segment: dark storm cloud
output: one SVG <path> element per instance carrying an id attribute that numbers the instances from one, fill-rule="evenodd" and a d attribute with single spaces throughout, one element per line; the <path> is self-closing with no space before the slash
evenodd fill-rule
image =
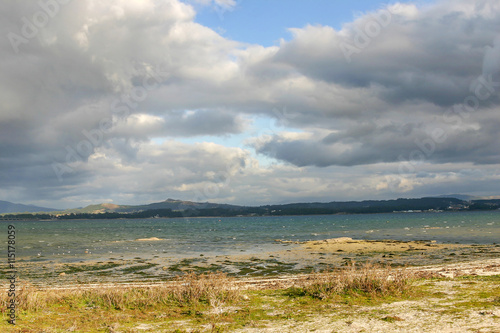
<path id="1" fill-rule="evenodd" d="M 293 29 L 293 39 L 268 48 L 231 41 L 194 21 L 196 13 L 193 8 L 176 0 L 146 1 L 115 0 L 112 5 L 95 0 L 79 0 L 60 5 L 44 24 L 26 35 L 35 17 L 44 11 L 37 1 L 5 1 L 0 3 L 0 165 L 0 198 L 67 200 L 68 205 L 84 197 L 94 199 L 155 200 L 167 193 L 190 200 L 188 193 L 203 191 L 207 183 L 218 183 L 218 175 L 230 169 L 231 185 L 220 189 L 220 198 L 231 201 L 297 198 L 298 192 L 309 198 L 321 198 L 337 187 L 360 196 L 375 190 L 388 191 L 383 179 L 369 177 L 371 169 L 424 157 L 420 162 L 431 169 L 419 170 L 418 177 L 399 180 L 405 191 L 446 181 L 446 170 L 437 168 L 445 164 L 459 168 L 464 165 L 481 167 L 481 175 L 461 173 L 466 178 L 484 180 L 500 161 L 499 117 L 500 65 L 500 5 L 497 1 L 445 0 L 419 8 L 412 5 L 398 4 L 361 16 L 338 31 L 326 26 L 310 26 Z M 234 134 L 254 143 L 256 152 L 293 165 L 261 166 L 250 150 L 207 143 L 190 145 L 177 142 L 185 138 L 227 137 Z M 391 14 L 381 21 L 379 31 L 360 46 L 359 32 L 368 28 L 386 10 Z M 266 128 L 252 128 L 251 120 L 257 116 L 277 125 Z M 478 97 L 477 90 L 483 98 L 470 110 L 471 97 Z M 357 50 L 346 57 L 345 45 L 354 46 Z M 59 174 L 54 171 L 54 162 L 59 168 Z M 478 91 L 478 79 L 484 83 Z"/>
<path id="2" fill-rule="evenodd" d="M 312 109 L 295 110 L 296 116 L 289 121 L 296 126 L 302 121 L 306 130 L 313 134 L 310 138 L 293 138 L 277 135 L 257 142 L 255 146 L 259 153 L 300 166 L 312 165 L 322 167 L 333 165 L 347 166 L 416 160 L 444 163 L 471 162 L 478 164 L 500 163 L 499 152 L 500 140 L 496 126 L 500 109 L 500 56 L 499 47 L 500 15 L 498 3 L 493 1 L 473 2 L 443 2 L 441 6 L 429 6 L 424 11 L 408 5 L 396 5 L 387 7 L 392 13 L 385 26 L 379 25 L 381 32 L 369 39 L 369 43 L 346 59 L 340 45 L 355 45 L 356 38 L 370 23 L 377 22 L 375 18 L 387 9 L 361 17 L 338 32 L 328 27 L 309 27 L 294 30 L 295 38 L 283 44 L 272 61 L 288 64 L 310 78 L 346 88 L 344 95 L 335 96 L 328 108 L 324 106 L 323 119 Z M 369 105 L 359 104 L 357 109 L 342 103 L 342 96 L 352 101 L 375 97 L 380 102 Z M 334 130 L 331 134 L 323 134 L 326 129 Z M 445 9 L 444 4 L 456 6 Z"/>
<path id="3" fill-rule="evenodd" d="M 187 137 L 203 135 L 215 135 L 240 133 L 243 129 L 244 121 L 234 114 L 226 111 L 210 110 L 196 110 L 194 111 L 173 111 L 162 117 L 139 114 L 134 115 L 118 123 L 112 130 L 112 134 L 119 137 L 140 138 L 148 139 L 155 137 Z"/>
<path id="4" fill-rule="evenodd" d="M 329 27 L 313 26 L 295 30 L 295 38 L 282 46 L 273 60 L 279 63 L 286 63 L 309 77 L 350 87 L 381 87 L 380 97 L 392 103 L 415 100 L 427 101 L 443 106 L 450 106 L 460 102 L 463 97 L 468 94 L 471 81 L 482 73 L 485 47 L 491 46 L 500 29 L 500 17 L 494 1 L 474 2 L 475 6 L 469 2 L 469 6 L 462 6 L 465 2 L 446 2 L 455 5 L 455 9 L 450 8 L 446 11 L 439 7 L 433 7 L 414 13 L 410 5 L 405 8 L 395 5 L 363 17 L 346 26 L 339 32 Z M 375 19 L 381 14 L 393 12 L 382 21 Z M 370 36 L 370 28 L 374 24 L 380 28 Z M 352 47 L 352 52 L 342 51 L 347 45 Z"/>
<path id="5" fill-rule="evenodd" d="M 413 140 L 415 129 L 419 126 L 415 124 L 406 124 L 402 127 L 391 125 L 378 128 L 375 124 L 367 124 L 355 127 L 351 127 L 348 131 L 329 134 L 319 139 L 315 136 L 305 139 L 289 139 L 278 136 L 271 137 L 255 146 L 258 152 L 289 162 L 298 166 L 306 166 L 311 165 L 322 167 L 333 165 L 345 166 L 362 165 L 385 162 L 397 161 L 400 154 L 406 151 L 414 145 Z"/>
<path id="6" fill-rule="evenodd" d="M 161 137 L 178 136 L 215 135 L 240 132 L 242 124 L 236 115 L 226 112 L 199 110 L 186 115 L 182 105 L 194 96 L 186 89 L 186 96 L 176 96 L 176 100 L 161 101 L 161 117 L 165 115 L 163 125 L 155 132 L 155 128 L 132 123 L 136 114 L 156 113 L 158 108 L 150 110 L 143 96 L 129 96 L 146 85 L 153 86 L 145 98 L 153 99 L 151 94 L 165 85 L 183 84 L 185 77 L 192 74 L 184 71 L 196 65 L 200 72 L 216 66 L 230 44 L 210 30 L 191 23 L 194 13 L 191 8 L 175 1 L 134 3 L 126 1 L 112 8 L 92 1 L 81 1 L 64 4 L 55 1 L 50 15 L 36 2 L 1 2 L 0 7 L 1 60 L 0 95 L 2 102 L 0 109 L 0 185 L 5 189 L 16 187 L 35 189 L 51 185 L 55 188 L 90 181 L 96 174 L 84 167 L 90 156 L 106 146 L 115 147 L 118 151 L 133 150 L 125 145 L 113 144 L 113 140 L 125 137 L 132 142 L 139 140 L 148 140 L 157 135 Z M 53 169 L 54 163 L 72 170 L 65 173 L 63 185 Z M 126 114 L 118 112 L 113 107 L 118 100 L 123 109 L 125 99 L 130 103 L 126 108 Z M 120 134 L 120 125 L 130 118 L 132 125 Z M 112 122 L 114 128 L 105 130 L 101 126 L 103 121 Z M 35 17 L 48 19 L 39 27 L 35 21 Z M 207 72 L 208 79 L 213 75 L 224 70 Z M 79 164 L 79 168 L 72 168 L 73 161 Z M 197 37 L 202 43 L 193 42 Z"/>
<path id="7" fill-rule="evenodd" d="M 322 137 L 314 136 L 307 138 L 294 139 L 276 135 L 255 143 L 257 152 L 300 166 L 312 165 L 322 167 L 333 165 L 345 166 L 362 165 L 386 162 L 405 162 L 410 161 L 418 163 L 427 161 L 437 163 L 449 163 L 472 162 L 476 164 L 500 164 L 500 136 L 497 129 L 500 124 L 497 114 L 500 108 L 496 108 L 482 115 L 476 115 L 479 119 L 472 121 L 469 126 L 464 119 L 461 127 L 451 126 L 444 121 L 428 124 L 418 123 L 407 123 L 395 125 L 377 126 L 376 124 L 354 125 L 347 130 L 342 130 Z M 457 116 L 456 120 L 462 119 Z"/>

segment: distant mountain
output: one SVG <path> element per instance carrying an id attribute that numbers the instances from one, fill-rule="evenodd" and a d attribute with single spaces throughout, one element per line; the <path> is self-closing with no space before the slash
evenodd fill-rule
<path id="1" fill-rule="evenodd" d="M 23 213 L 27 212 L 31 213 L 36 212 L 51 212 L 56 211 L 56 209 L 36 206 L 32 205 L 27 205 L 9 202 L 7 201 L 0 201 L 0 214 L 13 213 Z"/>
<path id="2" fill-rule="evenodd" d="M 339 202 L 319 203 L 298 203 L 279 205 L 262 206 L 273 212 L 285 213 L 290 215 L 301 214 L 308 212 L 310 214 L 322 212 L 326 214 L 341 213 L 378 213 L 398 211 L 419 210 L 445 210 L 451 207 L 465 207 L 465 202 L 460 199 L 447 197 L 439 198 L 430 198 L 419 198 L 411 199 L 401 198 L 393 200 L 376 200 L 354 201 Z"/>
<path id="3" fill-rule="evenodd" d="M 204 202 L 195 202 L 170 199 L 160 202 L 143 205 L 121 205 L 106 203 L 91 205 L 82 208 L 70 209 L 63 211 L 58 211 L 48 208 L 16 204 L 0 200 L 0 213 L 25 213 L 48 212 L 55 217 L 63 219 L 84 218 L 139 218 L 162 217 L 229 216 L 268 216 L 291 215 L 342 214 L 382 213 L 401 212 L 446 211 L 496 210 L 500 208 L 500 199 L 470 199 L 475 197 L 463 195 L 445 195 L 437 197 L 411 198 L 403 198 L 388 200 L 366 200 L 362 201 L 293 203 L 287 204 L 255 206 L 242 206 Z"/>
<path id="4" fill-rule="evenodd" d="M 481 197 L 468 195 L 460 194 L 450 194 L 448 195 L 444 195 L 436 196 L 436 198 L 454 198 L 465 201 L 479 200 L 483 198 Z"/>
<path id="5" fill-rule="evenodd" d="M 170 209 L 173 211 L 181 211 L 197 209 L 210 209 L 219 208 L 231 210 L 240 208 L 243 206 L 238 206 L 226 204 L 221 204 L 205 202 L 204 203 L 188 201 L 177 200 L 171 199 L 167 199 L 166 201 L 144 205 L 132 206 L 122 206 L 116 209 L 115 212 L 126 213 L 142 211 L 164 209 Z"/>
<path id="6" fill-rule="evenodd" d="M 81 208 L 68 209 L 63 211 L 58 211 L 54 213 L 58 214 L 96 214 L 110 212 L 115 212 L 119 209 L 124 208 L 126 208 L 130 206 L 119 205 L 108 203 L 104 203 L 100 204 L 97 204 L 91 205 Z"/>
<path id="7" fill-rule="evenodd" d="M 203 203 L 170 199 L 165 200 L 167 201 L 142 205 L 115 205 L 117 204 L 106 203 L 91 205 L 81 208 L 69 209 L 57 212 L 57 214 L 88 214 L 111 213 L 129 213 L 153 210 L 162 210 L 169 209 L 173 211 L 198 210 L 201 209 L 210 209 L 219 208 L 231 210 L 240 208 L 240 206 L 236 206 L 225 204 L 208 203 L 208 202 Z"/>
<path id="8" fill-rule="evenodd" d="M 393 200 L 373 200 L 323 203 L 319 202 L 309 203 L 297 203 L 278 205 L 269 205 L 254 207 L 211 203 L 207 202 L 203 203 L 169 199 L 162 202 L 136 206 L 122 206 L 110 204 L 93 205 L 78 209 L 65 211 L 59 218 L 64 219 L 83 218 L 87 219 L 100 218 L 110 219 L 121 218 L 181 217 L 262 216 L 303 215 L 332 214 L 352 214 L 375 213 L 410 212 L 461 210 L 469 210 L 469 203 L 460 199 L 447 197 L 435 198 L 419 198 L 411 199 L 401 198 Z M 493 202 L 480 202 L 473 204 L 473 210 L 498 209 L 498 203 Z"/>

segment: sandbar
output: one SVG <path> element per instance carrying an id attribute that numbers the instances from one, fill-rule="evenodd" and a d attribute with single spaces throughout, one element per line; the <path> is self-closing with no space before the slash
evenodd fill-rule
<path id="1" fill-rule="evenodd" d="M 159 241 L 164 240 L 156 237 L 152 237 L 150 238 L 141 238 L 134 240 L 137 241 Z"/>
<path id="2" fill-rule="evenodd" d="M 463 247 L 463 245 L 455 244 L 439 244 L 434 241 L 409 241 L 387 240 L 356 240 L 349 237 L 343 237 L 339 238 L 328 239 L 317 241 L 309 241 L 301 243 L 301 247 L 310 250 L 320 250 L 324 252 L 341 252 L 352 253 L 375 252 L 392 252 L 415 251 L 423 251 L 449 249 L 454 248 Z"/>

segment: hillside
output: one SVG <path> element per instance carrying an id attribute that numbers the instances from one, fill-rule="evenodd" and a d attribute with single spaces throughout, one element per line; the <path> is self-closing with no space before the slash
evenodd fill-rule
<path id="1" fill-rule="evenodd" d="M 18 213 L 22 213 L 45 212 L 51 212 L 56 211 L 56 209 L 36 206 L 32 205 L 27 205 L 9 202 L 7 201 L 0 201 L 0 214 Z"/>
<path id="2" fill-rule="evenodd" d="M 130 206 L 119 205 L 108 203 L 103 203 L 101 204 L 97 204 L 91 205 L 81 208 L 68 209 L 63 211 L 58 211 L 52 213 L 56 214 L 99 214 L 104 213 L 115 212 L 120 209 L 125 209 Z"/>
<path id="3" fill-rule="evenodd" d="M 174 211 L 180 211 L 204 209 L 212 209 L 216 208 L 231 209 L 238 209 L 242 207 L 224 204 L 209 203 L 207 202 L 203 203 L 170 199 L 165 201 L 143 205 L 120 205 L 108 203 L 90 205 L 82 208 L 66 209 L 68 210 L 54 212 L 54 214 L 92 214 L 115 213 L 122 213 L 124 214 L 148 211 L 169 210 Z"/>
<path id="4" fill-rule="evenodd" d="M 242 208 L 242 206 L 237 206 L 226 204 L 221 204 L 205 202 L 204 203 L 188 201 L 177 200 L 171 199 L 167 199 L 166 201 L 144 205 L 132 206 L 122 206 L 114 211 L 117 211 L 115 212 L 128 213 L 141 211 L 154 210 L 169 209 L 173 211 L 183 211 L 193 209 L 209 209 L 220 208 L 232 210 Z"/>
<path id="5" fill-rule="evenodd" d="M 398 211 L 411 211 L 460 209 L 467 207 L 467 203 L 459 199 L 453 198 L 428 198 L 408 199 L 400 198 L 395 200 L 372 200 L 358 201 L 340 202 L 318 203 L 300 203 L 279 205 L 263 206 L 272 211 L 277 211 L 293 215 L 300 212 L 308 211 L 311 213 L 322 211 L 326 214 L 339 213 L 380 213 Z"/>
<path id="6" fill-rule="evenodd" d="M 24 214 L 18 214 L 4 215 L 3 219 L 45 219 L 49 218 L 70 219 L 106 219 L 129 218 L 173 217 L 258 216 L 303 215 L 357 214 L 404 212 L 423 212 L 489 210 L 500 210 L 500 199 L 476 200 L 467 201 L 449 197 L 427 197 L 411 199 L 403 198 L 388 200 L 368 200 L 362 201 L 297 203 L 259 206 L 241 206 L 204 202 L 195 202 L 169 199 L 161 202 L 144 205 L 121 205 L 106 203 L 91 205 L 82 208 L 70 209 L 63 211 L 56 211 L 45 208 L 24 205 L 10 206 L 12 211 L 16 211 L 16 207 L 30 208 L 31 212 L 24 210 Z M 34 214 L 38 209 L 45 209 L 46 214 Z"/>

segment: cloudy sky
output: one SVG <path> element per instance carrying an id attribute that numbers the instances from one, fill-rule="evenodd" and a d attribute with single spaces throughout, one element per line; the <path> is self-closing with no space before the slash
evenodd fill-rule
<path id="1" fill-rule="evenodd" d="M 460 193 L 478 195 L 499 195 L 500 184 L 500 1 L 494 0 L 379 1 L 205 0 L 40 0 L 36 1 L 0 1 L 0 200 L 66 208 L 104 202 L 135 204 L 161 201 L 169 198 L 253 205 L 288 202 L 381 199 Z"/>

